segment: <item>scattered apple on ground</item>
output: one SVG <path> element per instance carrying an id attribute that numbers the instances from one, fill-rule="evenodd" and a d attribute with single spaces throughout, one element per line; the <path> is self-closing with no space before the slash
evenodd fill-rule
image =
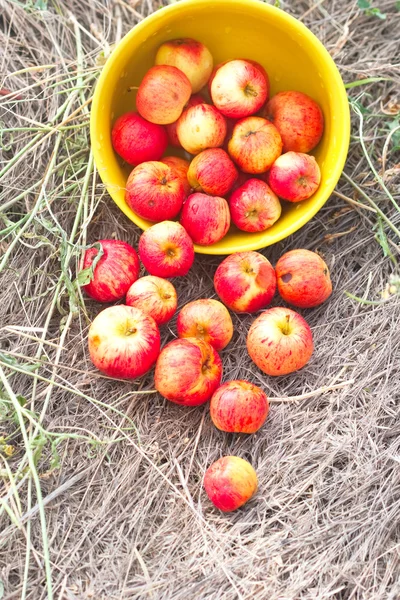
<path id="1" fill-rule="evenodd" d="M 276 270 L 278 290 L 282 298 L 288 303 L 301 308 L 311 308 L 319 305 L 326 301 L 332 292 L 332 284 L 328 267 L 322 258 L 314 252 L 304 249 L 295 249 L 284 254 L 278 261 L 276 265 Z"/>
<path id="2" fill-rule="evenodd" d="M 263 112 L 263 116 L 273 123 L 276 127 L 281 135 L 283 146 L 283 152 L 293 151 L 305 153 L 311 151 L 319 142 L 322 136 L 324 127 L 324 122 L 322 110 L 316 102 L 306 94 L 296 91 L 283 91 L 278 93 L 270 99 Z"/>
<path id="3" fill-rule="evenodd" d="M 249 117 L 244 119 L 239 120 L 234 127 L 231 139 L 228 144 L 228 152 L 240 169 L 246 173 L 260 174 L 268 170 L 280 155 L 282 150 L 282 143 L 280 134 L 275 126 L 267 120 L 260 117 Z"/>
<path id="4" fill-rule="evenodd" d="M 249 232 L 258 232 L 263 231 L 269 228 L 279 219 L 282 210 L 280 202 L 277 196 L 265 182 L 257 179 L 249 179 L 232 193 L 229 199 L 229 204 L 232 222 L 241 230 Z"/>
<path id="5" fill-rule="evenodd" d="M 203 340 L 195 338 L 176 339 L 165 346 L 158 357 L 155 370 L 155 387 L 160 394 L 170 401 L 188 406 L 194 406 L 202 404 L 208 401 L 220 383 L 222 375 L 222 362 L 217 352 L 210 344 Z"/>
<path id="6" fill-rule="evenodd" d="M 141 310 L 146 314 L 152 317 L 158 325 L 164 324 L 170 320 L 175 313 L 177 308 L 177 294 L 175 288 L 172 283 L 165 279 L 149 275 L 141 278 L 134 282 L 127 292 L 126 299 L 126 305 L 135 307 Z"/>
<path id="7" fill-rule="evenodd" d="M 191 187 L 195 191 L 217 196 L 224 196 L 229 192 L 238 176 L 236 168 L 234 164 L 226 152 L 220 148 L 212 148 L 203 151 L 196 156 L 190 164 L 187 174 L 187 178 Z"/>
<path id="8" fill-rule="evenodd" d="M 176 170 L 162 162 L 156 161 L 148 161 L 140 164 L 131 171 L 126 184 L 125 199 L 127 203 L 136 213 L 143 218 L 154 222 L 158 222 L 171 219 L 177 216 L 181 209 L 185 198 L 185 188 L 182 181 L 182 175 L 177 173 Z"/>
<path id="9" fill-rule="evenodd" d="M 183 112 L 177 123 L 177 137 L 182 147 L 188 152 L 192 154 L 197 154 L 202 151 L 209 148 L 219 147 L 223 145 L 227 131 L 227 124 L 225 118 L 214 106 L 203 103 L 189 108 Z"/>
<path id="10" fill-rule="evenodd" d="M 168 138 L 167 133 L 164 127 L 147 121 L 137 113 L 133 112 L 129 112 L 121 116 L 116 120 L 112 130 L 112 144 L 115 151 L 129 164 L 135 166 L 143 162 L 150 161 L 158 161 L 164 153 L 168 144 Z"/>
<path id="11" fill-rule="evenodd" d="M 250 357 L 263 372 L 272 376 L 286 375 L 302 368 L 309 360 L 313 352 L 313 340 L 310 328 L 303 317 L 291 309 L 280 307 L 276 307 L 265 310 L 252 324 L 247 335 L 247 347 Z"/>
<path id="12" fill-rule="evenodd" d="M 236 312 L 254 312 L 266 307 L 271 301 L 276 291 L 276 278 L 275 271 L 269 261 L 264 256 L 257 252 L 250 251 L 231 254 L 221 262 L 215 273 L 214 280 L 215 289 L 222 302 L 232 310 Z"/>
<path id="13" fill-rule="evenodd" d="M 192 266 L 194 259 L 194 251 L 193 242 L 184 228 L 178 223 L 171 221 L 164 221 L 152 226 L 142 233 L 139 242 L 139 256 L 144 266 L 151 275 L 167 278 L 186 275 Z"/>
<path id="14" fill-rule="evenodd" d="M 177 333 L 180 338 L 184 338 L 193 337 L 204 340 L 210 344 L 218 351 L 224 349 L 229 343 L 233 335 L 233 327 L 232 320 L 228 311 L 224 305 L 218 301 L 213 299 L 208 298 L 193 301 L 185 305 L 180 312 L 177 319 Z"/>
<path id="15" fill-rule="evenodd" d="M 153 123 L 164 125 L 172 123 L 179 118 L 192 93 L 192 88 L 189 80 L 183 72 L 174 66 L 162 65 L 151 67 L 144 77 L 138 89 L 136 100 L 136 106 L 139 113 L 143 118 Z"/>
<path id="16" fill-rule="evenodd" d="M 266 394 L 258 387 L 248 381 L 238 380 L 234 380 L 225 383 L 218 388 L 214 393 L 211 399 L 210 406 L 210 416 L 215 426 L 219 429 L 226 432 L 246 433 L 250 434 L 255 432 L 262 426 L 266 419 L 269 411 L 269 404 Z"/>
<path id="17" fill-rule="evenodd" d="M 216 461 L 207 469 L 204 479 L 204 487 L 209 498 L 216 507 L 225 512 L 230 512 L 240 507 L 248 501 L 257 491 L 258 481 L 256 473 L 253 467 L 245 460 L 236 456 L 225 456 Z"/>
<path id="18" fill-rule="evenodd" d="M 297 202 L 305 200 L 312 196 L 316 191 L 320 185 L 321 175 L 319 167 L 314 157 L 304 153 L 300 153 L 289 151 L 279 157 L 274 163 L 268 173 L 267 180 L 272 190 L 281 198 L 293 202 Z"/>
<path id="19" fill-rule="evenodd" d="M 153 318 L 136 308 L 123 305 L 109 307 L 101 311 L 89 326 L 88 342 L 90 357 L 94 365 L 101 371 L 111 377 L 132 379 L 142 376 L 153 366 L 160 352 L 160 334 L 156 323 Z"/>
<path id="20" fill-rule="evenodd" d="M 201 245 L 210 245 L 215 243 L 222 239 L 229 230 L 230 222 L 230 216 L 229 205 L 225 199 L 217 196 L 211 196 L 200 193 L 196 193 L 189 196 L 183 206 L 180 222 L 190 236 L 194 243 Z"/>
<path id="21" fill-rule="evenodd" d="M 158 49 L 155 60 L 155 65 L 168 65 L 176 67 L 185 73 L 191 84 L 193 93 L 199 92 L 207 83 L 213 69 L 213 58 L 207 47 L 199 41 L 189 38 L 182 38 L 168 41 L 162 44 Z"/>
<path id="22" fill-rule="evenodd" d="M 137 280 L 139 276 L 140 267 L 139 260 L 136 250 L 126 242 L 112 239 L 100 240 L 85 252 L 83 263 L 84 270 L 93 268 L 91 281 L 82 287 L 90 297 L 99 302 L 112 302 L 122 299 L 133 282 Z M 99 250 L 102 254 L 100 258 L 96 260 Z M 94 260 L 96 263 L 93 270 Z"/>

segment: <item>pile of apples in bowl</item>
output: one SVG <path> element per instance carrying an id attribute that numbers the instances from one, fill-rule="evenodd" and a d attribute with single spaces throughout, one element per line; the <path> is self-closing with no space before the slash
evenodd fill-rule
<path id="1" fill-rule="evenodd" d="M 282 212 L 281 200 L 293 203 L 309 199 L 319 187 L 321 176 L 317 161 L 309 154 L 319 143 L 323 134 L 324 122 L 322 111 L 317 102 L 305 94 L 297 91 L 283 91 L 269 98 L 269 77 L 264 67 L 256 61 L 245 59 L 230 60 L 213 67 L 213 58 L 207 47 L 197 40 L 185 38 L 164 42 L 157 51 L 154 67 L 149 69 L 138 87 L 136 102 L 137 112 L 127 112 L 116 120 L 112 130 L 112 142 L 114 149 L 125 162 L 134 167 L 126 181 L 125 200 L 129 207 L 141 218 L 151 222 L 159 222 L 178 219 L 196 245 L 209 246 L 221 241 L 233 225 L 243 232 L 256 233 L 265 231 L 277 222 Z M 164 155 L 168 146 L 185 150 L 186 158 Z"/>

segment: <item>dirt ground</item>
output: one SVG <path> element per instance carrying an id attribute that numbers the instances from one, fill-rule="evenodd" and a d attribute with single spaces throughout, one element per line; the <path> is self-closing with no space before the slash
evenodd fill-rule
<path id="1" fill-rule="evenodd" d="M 275 379 L 263 375 L 248 357 L 245 342 L 252 315 L 232 315 L 236 334 L 223 353 L 224 379 L 246 378 L 262 386 L 273 400 L 266 425 L 254 436 L 223 434 L 212 425 L 207 406 L 187 409 L 171 404 L 153 392 L 152 374 L 135 383 L 112 381 L 100 375 L 90 363 L 86 346 L 88 324 L 102 307 L 82 298 L 74 282 L 84 246 L 100 239 L 115 236 L 136 245 L 141 232 L 113 205 L 92 165 L 88 125 L 93 86 L 110 46 L 136 23 L 164 3 L 150 0 L 0 0 L 0 193 L 1 197 L 0 288 L 0 599 L 217 600 L 400 600 L 400 418 L 400 275 L 398 266 L 400 245 L 400 128 L 400 7 L 398 1 L 310 0 L 281 2 L 281 8 L 301 19 L 323 42 L 335 60 L 348 87 L 352 118 L 352 138 L 344 174 L 328 203 L 308 225 L 282 243 L 261 251 L 274 263 L 285 250 L 301 247 L 319 251 L 331 269 L 335 292 L 324 306 L 303 312 L 313 330 L 316 350 L 311 362 L 296 375 Z M 228 453 L 248 459 L 259 473 L 259 492 L 244 508 L 224 515 L 209 503 L 201 483 L 208 464 Z M 189 276 L 176 281 L 180 306 L 193 299 L 215 295 L 211 278 L 221 258 L 198 256 Z M 163 342 L 176 336 L 175 319 L 162 331 Z M 307 395 L 325 385 L 333 390 Z"/>

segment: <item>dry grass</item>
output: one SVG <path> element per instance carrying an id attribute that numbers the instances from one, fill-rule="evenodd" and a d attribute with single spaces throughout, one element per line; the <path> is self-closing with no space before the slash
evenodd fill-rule
<path id="1" fill-rule="evenodd" d="M 0 0 L 1 184 L 0 419 L 1 530 L 0 535 L 0 596 L 4 599 L 143 599 L 394 600 L 400 599 L 400 483 L 399 412 L 400 316 L 399 275 L 400 214 L 391 200 L 399 200 L 399 41 L 400 13 L 394 1 L 377 2 L 386 19 L 361 11 L 354 0 L 299 1 L 282 3 L 284 8 L 304 21 L 328 47 L 348 84 L 377 78 L 348 89 L 353 105 L 353 133 L 346 171 L 328 205 L 296 235 L 264 253 L 273 263 L 286 248 L 305 247 L 322 252 L 331 268 L 336 291 L 327 305 L 305 313 L 315 334 L 316 352 L 312 362 L 298 374 L 277 380 L 265 377 L 251 362 L 245 350 L 245 338 L 252 316 L 234 316 L 235 338 L 223 355 L 225 379 L 244 376 L 263 386 L 271 397 L 293 396 L 354 379 L 354 383 L 295 402 L 276 402 L 262 431 L 253 436 L 223 435 L 211 425 L 207 407 L 185 410 L 144 391 L 153 388 L 151 375 L 138 383 L 113 382 L 97 374 L 89 362 L 85 344 L 88 324 L 101 307 L 82 298 L 73 282 L 85 244 L 114 235 L 135 244 L 140 233 L 112 204 L 94 171 L 89 151 L 88 119 L 92 85 L 99 71 L 98 55 L 162 2 L 119 0 L 106 5 L 105 0 Z M 205 468 L 219 456 L 232 453 L 249 459 L 259 473 L 260 492 L 245 508 L 226 516 L 211 507 L 201 487 Z M 212 276 L 219 259 L 199 256 L 189 277 L 176 282 L 182 306 L 189 299 L 213 295 Z M 175 335 L 174 321 L 164 333 L 164 341 Z M 373 175 L 362 145 L 382 180 Z M 364 122 L 360 137 L 360 109 Z M 346 291 L 364 300 L 351 299 Z"/>

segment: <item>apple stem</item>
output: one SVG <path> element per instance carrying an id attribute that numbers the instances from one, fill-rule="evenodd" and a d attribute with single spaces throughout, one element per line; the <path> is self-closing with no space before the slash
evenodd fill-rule
<path id="1" fill-rule="evenodd" d="M 126 336 L 129 336 L 136 333 L 137 331 L 137 329 L 133 327 L 132 328 L 128 328 L 126 332 Z"/>
<path id="2" fill-rule="evenodd" d="M 288 335 L 290 332 L 289 322 L 290 320 L 290 315 L 286 315 L 286 321 L 283 327 L 282 328 L 282 332 L 284 335 Z"/>

